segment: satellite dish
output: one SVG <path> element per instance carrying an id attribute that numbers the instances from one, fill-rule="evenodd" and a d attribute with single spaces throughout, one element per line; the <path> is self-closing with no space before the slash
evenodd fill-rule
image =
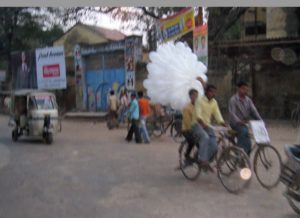
<path id="1" fill-rule="evenodd" d="M 284 55 L 282 60 L 280 61 L 283 63 L 287 65 L 291 65 L 295 63 L 297 60 L 297 56 L 294 50 L 289 48 L 282 50 L 284 51 Z"/>
<path id="2" fill-rule="evenodd" d="M 271 52 L 271 57 L 274 59 L 272 60 L 278 61 L 282 61 L 284 57 L 284 52 L 282 48 L 276 47 L 272 49 Z"/>

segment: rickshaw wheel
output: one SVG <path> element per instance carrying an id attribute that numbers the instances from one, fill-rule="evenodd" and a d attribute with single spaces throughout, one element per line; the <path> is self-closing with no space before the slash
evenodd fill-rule
<path id="1" fill-rule="evenodd" d="M 12 133 L 12 139 L 14 142 L 18 140 L 18 134 L 17 130 L 13 130 Z"/>
<path id="2" fill-rule="evenodd" d="M 46 143 L 50 145 L 51 143 L 52 145 L 53 139 L 53 134 L 51 133 L 47 133 L 45 137 L 45 139 Z"/>

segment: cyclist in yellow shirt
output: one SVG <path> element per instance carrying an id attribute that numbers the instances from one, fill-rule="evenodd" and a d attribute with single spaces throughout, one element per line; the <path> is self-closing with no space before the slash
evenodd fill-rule
<path id="1" fill-rule="evenodd" d="M 198 92 L 196 89 L 192 89 L 189 91 L 189 95 L 191 102 L 187 105 L 185 106 L 182 112 L 183 117 L 182 124 L 182 133 L 186 140 L 188 144 L 188 147 L 185 154 L 185 158 L 187 161 L 190 160 L 190 153 L 193 148 L 195 144 L 195 141 L 193 136 L 192 127 L 192 121 L 194 109 L 194 105 L 196 100 L 198 97 Z"/>
<path id="2" fill-rule="evenodd" d="M 209 161 L 213 155 L 217 150 L 217 144 L 215 135 L 214 131 L 211 127 L 211 119 L 213 115 L 218 124 L 225 126 L 224 120 L 220 112 L 218 104 L 215 99 L 216 91 L 216 87 L 212 85 L 207 85 L 205 89 L 205 95 L 197 98 L 194 109 L 192 125 L 192 129 L 195 136 L 199 143 L 198 158 L 199 163 L 204 166 L 211 170 L 212 170 L 209 165 Z"/>

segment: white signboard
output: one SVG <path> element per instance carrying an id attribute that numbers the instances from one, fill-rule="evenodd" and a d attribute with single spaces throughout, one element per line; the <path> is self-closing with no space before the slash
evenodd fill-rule
<path id="1" fill-rule="evenodd" d="M 67 84 L 66 79 L 66 70 L 65 61 L 64 48 L 62 47 L 50 47 L 48 48 L 36 49 L 36 53 L 37 79 L 37 83 L 38 89 L 65 89 Z"/>
<path id="2" fill-rule="evenodd" d="M 270 144 L 270 139 L 264 123 L 263 121 L 250 121 L 250 123 L 252 130 L 255 141 L 258 144 Z"/>

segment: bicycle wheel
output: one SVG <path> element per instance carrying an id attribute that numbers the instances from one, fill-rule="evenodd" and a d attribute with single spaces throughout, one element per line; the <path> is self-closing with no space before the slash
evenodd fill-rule
<path id="1" fill-rule="evenodd" d="M 291 114 L 291 118 L 292 126 L 295 128 L 299 127 L 300 123 L 300 119 L 299 112 L 298 110 L 293 110 Z"/>
<path id="2" fill-rule="evenodd" d="M 269 189 L 273 188 L 279 184 L 282 166 L 281 158 L 279 154 L 279 153 L 274 146 L 270 145 L 259 145 L 259 146 L 255 153 L 254 160 L 254 171 L 259 182 L 264 188 Z"/>
<path id="3" fill-rule="evenodd" d="M 185 156 L 188 146 L 188 144 L 185 140 L 181 145 L 179 151 L 179 160 L 180 168 L 182 172 L 186 179 L 193 181 L 197 179 L 200 174 L 201 171 L 199 166 L 197 162 L 197 157 L 198 151 L 197 146 L 194 146 L 190 154 L 190 157 L 192 157 L 188 160 L 187 161 Z"/>
<path id="4" fill-rule="evenodd" d="M 184 139 L 183 134 L 182 134 L 180 129 L 179 126 L 180 125 L 182 124 L 180 123 L 181 124 L 177 123 L 176 122 L 172 124 L 170 132 L 171 134 L 171 136 L 176 143 L 179 143 L 183 141 Z"/>
<path id="5" fill-rule="evenodd" d="M 162 122 L 154 120 L 152 121 L 153 131 L 153 135 L 157 137 L 160 137 L 163 133 L 163 126 Z"/>
<path id="6" fill-rule="evenodd" d="M 224 149 L 217 162 L 217 171 L 218 177 L 225 188 L 228 192 L 236 194 L 243 189 L 248 186 L 251 180 L 251 166 L 250 161 L 246 153 L 240 148 L 231 146 Z"/>
<path id="7" fill-rule="evenodd" d="M 300 215 L 300 202 L 296 200 L 289 194 L 288 193 L 292 191 L 288 188 L 286 192 L 285 194 L 284 192 L 284 195 L 286 198 L 290 206 L 294 211 L 295 212 Z"/>

